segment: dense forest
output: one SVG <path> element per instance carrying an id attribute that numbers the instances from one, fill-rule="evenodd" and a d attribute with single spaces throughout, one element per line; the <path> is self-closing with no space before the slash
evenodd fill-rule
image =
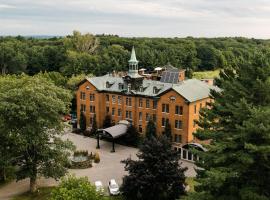
<path id="1" fill-rule="evenodd" d="M 82 34 L 75 30 L 72 35 L 64 37 L 44 39 L 38 38 L 26 38 L 21 36 L 15 37 L 0 37 L 0 62 L 1 74 L 17 74 L 23 72 L 32 75 L 42 72 L 47 72 L 56 71 L 65 76 L 77 75 L 82 73 L 87 74 L 102 75 L 114 70 L 119 71 L 127 69 L 127 64 L 132 46 L 135 46 L 138 60 L 140 61 L 139 66 L 151 70 L 155 67 L 164 65 L 169 63 L 179 68 L 189 69 L 190 72 L 197 71 L 213 70 L 229 66 L 233 66 L 242 61 L 251 59 L 251 55 L 260 48 L 262 50 L 270 48 L 270 40 L 239 38 L 194 38 L 190 37 L 184 38 L 127 38 L 109 35 L 102 35 Z"/>

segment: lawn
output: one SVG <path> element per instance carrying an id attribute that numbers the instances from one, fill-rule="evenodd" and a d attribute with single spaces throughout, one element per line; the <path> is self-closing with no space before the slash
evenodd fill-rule
<path id="1" fill-rule="evenodd" d="M 214 78 L 219 77 L 219 74 L 220 70 L 218 69 L 219 70 L 210 71 L 194 72 L 193 74 L 193 78 L 202 79 L 210 79 Z"/>
<path id="2" fill-rule="evenodd" d="M 55 187 L 46 187 L 42 188 L 39 188 L 37 193 L 33 194 L 31 194 L 28 192 L 20 195 L 12 199 L 13 200 L 48 200 L 50 196 L 50 194 L 52 190 Z"/>
<path id="3" fill-rule="evenodd" d="M 29 192 L 22 194 L 12 199 L 13 200 L 49 200 L 50 196 L 50 194 L 52 190 L 55 187 L 43 187 L 45 188 L 41 188 L 37 189 L 39 190 L 38 192 L 34 194 L 30 194 Z M 109 196 L 104 198 L 107 200 L 121 200 L 124 199 L 120 196 L 117 196 L 113 197 Z"/>

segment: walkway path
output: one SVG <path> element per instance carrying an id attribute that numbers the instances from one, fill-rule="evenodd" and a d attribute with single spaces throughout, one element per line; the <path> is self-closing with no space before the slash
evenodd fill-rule
<path id="1" fill-rule="evenodd" d="M 138 151 L 136 148 L 128 147 L 116 144 L 115 147 L 116 152 L 111 154 L 111 143 L 104 141 L 100 141 L 100 145 L 101 149 L 96 150 L 96 140 L 91 138 L 86 137 L 71 133 L 66 134 L 62 138 L 71 140 L 77 147 L 77 150 L 88 150 L 88 152 L 94 152 L 98 151 L 100 155 L 101 162 L 99 164 L 95 164 L 92 168 L 79 170 L 75 169 L 69 171 L 69 173 L 74 174 L 80 177 L 87 176 L 91 182 L 99 180 L 103 183 L 105 187 L 106 187 L 109 180 L 113 178 L 120 184 L 121 184 L 123 176 L 128 173 L 124 169 L 124 165 L 120 161 L 129 157 L 135 159 Z M 29 188 L 29 179 L 25 179 L 18 182 L 14 181 L 0 188 L 0 200 L 7 200 L 19 194 L 26 192 Z M 191 177 L 195 176 L 194 164 L 184 161 L 183 160 L 182 167 L 188 167 L 188 170 L 186 172 L 186 176 Z M 38 180 L 38 185 L 42 187 L 46 186 L 50 186 L 57 185 L 57 182 L 53 179 L 48 179 L 42 178 Z"/>

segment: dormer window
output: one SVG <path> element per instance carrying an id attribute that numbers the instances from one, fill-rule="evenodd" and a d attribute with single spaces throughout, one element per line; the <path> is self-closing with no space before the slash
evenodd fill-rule
<path id="1" fill-rule="evenodd" d="M 131 84 L 129 83 L 127 88 L 127 92 L 130 92 L 131 90 Z"/>
<path id="2" fill-rule="evenodd" d="M 119 90 L 123 90 L 124 89 L 124 85 L 121 83 L 118 84 Z"/>
<path id="3" fill-rule="evenodd" d="M 159 90 L 158 91 L 157 87 L 153 87 L 153 93 L 156 94 L 157 94 Z"/>
<path id="4" fill-rule="evenodd" d="M 144 91 L 143 86 L 140 86 L 139 91 L 142 92 Z"/>
<path id="5" fill-rule="evenodd" d="M 106 84 L 106 88 L 109 88 L 110 86 L 110 84 L 107 80 Z"/>

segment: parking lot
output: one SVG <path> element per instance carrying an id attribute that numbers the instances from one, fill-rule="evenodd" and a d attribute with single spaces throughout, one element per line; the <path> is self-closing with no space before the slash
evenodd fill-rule
<path id="1" fill-rule="evenodd" d="M 136 154 L 138 151 L 138 149 L 124 146 L 116 144 L 115 147 L 116 152 L 111 153 L 112 146 L 110 142 L 100 140 L 100 149 L 96 149 L 96 140 L 92 138 L 87 137 L 67 132 L 63 137 L 63 139 L 67 139 L 73 142 L 76 146 L 78 150 L 88 150 L 88 152 L 98 152 L 100 156 L 100 163 L 94 164 L 92 168 L 84 169 L 72 169 L 68 172 L 79 177 L 83 177 L 86 176 L 93 183 L 98 180 L 103 182 L 103 186 L 107 188 L 108 183 L 110 179 L 115 179 L 119 186 L 122 182 L 122 177 L 128 173 L 124 169 L 124 164 L 121 163 L 121 161 L 127 158 L 131 157 L 133 159 L 137 159 Z M 29 178 L 18 182 L 14 181 L 6 185 L 0 189 L 0 199 L 2 200 L 9 199 L 15 195 L 25 192 L 29 189 Z M 194 168 L 194 164 L 190 163 L 191 162 L 182 161 L 182 167 L 188 167 L 188 170 L 186 172 L 186 176 L 190 177 L 194 177 L 196 174 Z M 48 186 L 57 185 L 58 182 L 52 179 L 41 178 L 38 182 L 40 187 L 44 186 Z"/>

